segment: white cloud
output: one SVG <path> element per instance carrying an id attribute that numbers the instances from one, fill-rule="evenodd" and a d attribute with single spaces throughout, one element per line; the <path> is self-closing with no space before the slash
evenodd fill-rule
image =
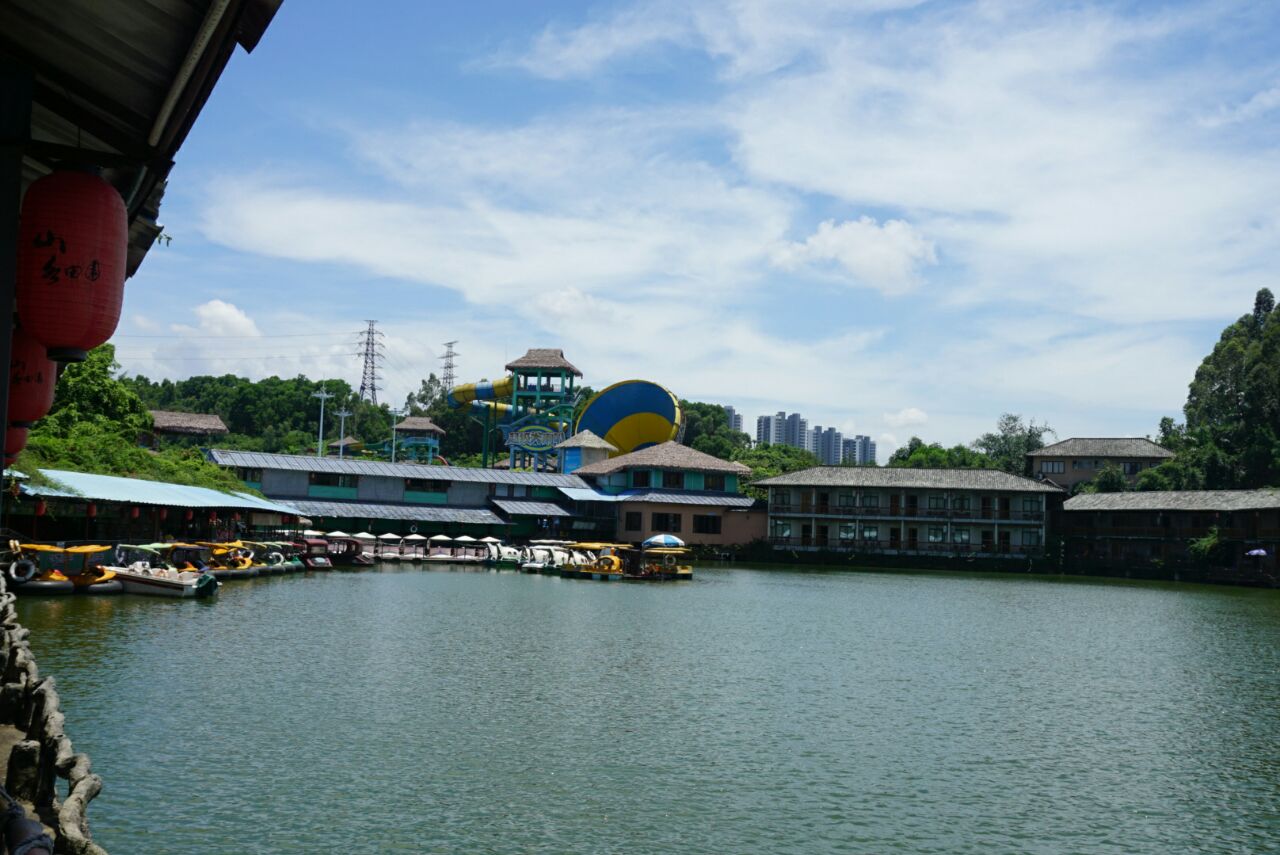
<path id="1" fill-rule="evenodd" d="M 928 423 L 928 416 L 926 412 L 916 407 L 906 407 L 895 413 L 883 413 L 883 421 L 890 427 L 900 427 L 920 425 Z"/>
<path id="2" fill-rule="evenodd" d="M 831 220 L 822 222 L 816 232 L 801 243 L 786 243 L 775 252 L 773 262 L 786 270 L 817 262 L 834 261 L 854 277 L 855 283 L 873 288 L 887 294 L 901 294 L 914 289 L 920 280 L 919 267 L 937 263 L 934 244 L 908 223 L 899 219 L 888 220 L 881 226 L 872 218 L 864 216 L 855 221 L 848 221 L 838 224 Z"/>
<path id="3" fill-rule="evenodd" d="M 1264 116 L 1280 106 L 1280 86 L 1273 86 L 1255 93 L 1242 103 L 1229 107 L 1222 107 L 1214 114 L 1201 119 L 1201 125 L 1212 128 L 1248 121 Z"/>

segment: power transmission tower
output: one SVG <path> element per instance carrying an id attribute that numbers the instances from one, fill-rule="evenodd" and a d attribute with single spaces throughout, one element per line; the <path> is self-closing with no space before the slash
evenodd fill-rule
<path id="1" fill-rule="evenodd" d="M 380 362 L 384 354 L 383 333 L 376 329 L 376 320 L 367 320 L 367 329 L 361 333 L 362 339 L 361 343 L 363 362 L 362 379 L 358 394 L 358 401 L 367 398 L 373 405 L 377 406 L 378 383 L 382 379 L 379 373 Z"/>
<path id="2" fill-rule="evenodd" d="M 454 361 L 455 357 L 459 355 L 454 351 L 453 346 L 458 343 L 457 340 L 444 343 L 447 350 L 444 355 L 440 358 L 443 363 L 442 374 L 442 381 L 443 387 L 446 393 L 455 386 L 455 366 Z"/>

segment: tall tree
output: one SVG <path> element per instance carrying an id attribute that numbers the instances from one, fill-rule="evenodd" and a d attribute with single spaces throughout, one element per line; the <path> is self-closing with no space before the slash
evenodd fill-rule
<path id="1" fill-rule="evenodd" d="M 1018 414 L 1005 413 L 998 419 L 996 431 L 986 433 L 975 440 L 972 447 L 986 456 L 994 467 L 1013 474 L 1024 474 L 1027 470 L 1027 454 L 1045 446 L 1044 436 L 1056 434 L 1048 424 L 1037 424 L 1033 418 L 1026 421 Z"/>

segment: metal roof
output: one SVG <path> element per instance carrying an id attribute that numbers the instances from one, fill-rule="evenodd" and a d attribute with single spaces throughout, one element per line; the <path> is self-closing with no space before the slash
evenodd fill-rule
<path id="1" fill-rule="evenodd" d="M 1017 492 L 1058 493 L 1062 489 L 1054 485 L 997 470 L 952 468 L 900 468 L 821 466 L 772 477 L 755 482 L 756 487 L 795 486 L 850 487 L 872 489 L 934 489 Z"/>
<path id="2" fill-rule="evenodd" d="M 696 450 L 672 440 L 581 467 L 576 472 L 583 475 L 598 476 L 635 468 L 654 468 L 704 472 L 750 475 L 752 470 L 744 464 L 722 460 L 713 456 Z"/>
<path id="3" fill-rule="evenodd" d="M 32 77 L 31 138 L 23 150 L 23 186 L 49 172 L 55 162 L 68 159 L 104 166 L 103 177 L 125 197 L 129 219 L 128 274 L 133 275 L 161 228 L 155 221 L 173 159 L 203 107 L 237 44 L 253 51 L 282 0 L 244 0 L 221 4 L 208 0 L 56 0 L 15 0 L 0 3 L 0 54 L 30 70 Z"/>
<path id="4" fill-rule="evenodd" d="M 207 488 L 104 475 L 59 470 L 41 469 L 40 473 L 54 483 L 50 486 L 36 485 L 23 485 L 23 490 L 31 494 L 51 497 L 187 508 L 235 508 L 295 515 L 299 512 L 292 506 L 264 499 L 244 493 L 226 493 Z"/>
<path id="5" fill-rule="evenodd" d="M 634 489 L 615 494 L 605 493 L 591 489 L 560 488 L 560 492 L 574 501 L 595 502 L 636 502 L 678 504 L 740 508 L 749 508 L 756 502 L 753 498 L 740 494 L 709 491 L 690 491 L 651 489 Z"/>
<path id="6" fill-rule="evenodd" d="M 458 508 L 434 505 L 400 505 L 369 503 L 303 500 L 293 502 L 301 514 L 311 517 L 317 517 L 396 520 L 487 525 L 505 525 L 505 521 L 489 508 Z"/>
<path id="7" fill-rule="evenodd" d="M 571 512 L 551 502 L 544 502 L 514 499 L 495 498 L 491 500 L 493 504 L 506 513 L 519 516 L 574 516 Z"/>
<path id="8" fill-rule="evenodd" d="M 502 470 L 387 462 L 357 459 L 277 454 L 220 449 L 212 449 L 208 453 L 211 460 L 218 465 L 249 468 L 395 477 L 434 480 L 558 487 L 587 487 L 586 482 L 577 476 L 554 473 L 516 472 Z"/>
<path id="9" fill-rule="evenodd" d="M 1259 489 L 1252 490 L 1190 491 L 1148 491 L 1082 494 L 1071 498 L 1064 503 L 1063 510 L 1069 512 L 1112 511 L 1185 511 L 1222 512 L 1275 509 L 1280 508 L 1280 489 Z"/>

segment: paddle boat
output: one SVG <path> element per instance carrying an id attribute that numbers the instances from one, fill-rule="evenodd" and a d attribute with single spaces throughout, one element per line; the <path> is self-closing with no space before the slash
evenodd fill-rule
<path id="1" fill-rule="evenodd" d="M 522 552 L 519 548 L 507 545 L 495 538 L 484 538 L 480 541 L 485 544 L 486 554 L 482 562 L 490 566 L 518 568 L 521 564 L 522 558 Z"/>
<path id="2" fill-rule="evenodd" d="M 428 538 L 429 546 L 427 555 L 423 560 L 429 562 L 454 562 L 456 559 L 451 537 L 439 533 Z"/>
<path id="3" fill-rule="evenodd" d="M 201 569 L 180 569 L 164 564 L 165 556 L 158 549 L 141 545 L 119 545 L 115 551 L 115 558 L 120 564 L 106 567 L 122 585 L 124 592 L 129 593 L 177 598 L 199 598 L 215 596 L 220 584 L 211 573 Z"/>
<path id="4" fill-rule="evenodd" d="M 331 565 L 335 567 L 362 567 L 374 565 L 375 559 L 365 554 L 363 543 L 354 537 L 344 535 L 339 537 L 328 536 L 328 555 Z"/>
<path id="5" fill-rule="evenodd" d="M 325 571 L 333 569 L 328 550 L 328 542 L 320 538 L 314 537 L 304 537 L 294 542 L 294 546 L 297 551 L 298 558 L 307 570 L 318 570 Z"/>
<path id="6" fill-rule="evenodd" d="M 51 545 L 10 541 L 7 574 L 10 587 L 23 594 L 62 595 L 76 593 L 108 594 L 121 592 L 122 588 L 111 573 L 103 570 L 95 559 L 112 550 L 110 546 L 86 545 L 63 548 Z"/>

